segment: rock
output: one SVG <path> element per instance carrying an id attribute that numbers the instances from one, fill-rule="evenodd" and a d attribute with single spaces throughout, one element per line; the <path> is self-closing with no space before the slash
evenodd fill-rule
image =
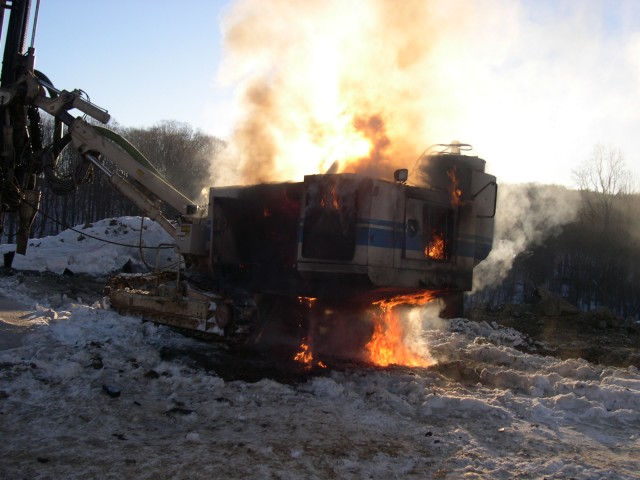
<path id="1" fill-rule="evenodd" d="M 122 266 L 121 271 L 124 273 L 133 273 L 133 264 L 130 258 L 129 258 L 126 263 Z"/>
<path id="2" fill-rule="evenodd" d="M 91 366 L 94 369 L 102 369 L 103 367 L 103 362 L 101 357 L 94 357 L 92 361 Z"/>
<path id="3" fill-rule="evenodd" d="M 121 393 L 120 389 L 117 388 L 112 386 L 106 385 L 102 385 L 102 390 L 108 395 L 113 398 L 115 398 L 119 397 Z"/>

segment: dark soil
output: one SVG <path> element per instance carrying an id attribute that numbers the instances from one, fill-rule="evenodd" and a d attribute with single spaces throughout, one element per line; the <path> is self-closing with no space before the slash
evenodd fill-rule
<path id="1" fill-rule="evenodd" d="M 553 300 L 548 297 L 544 301 L 529 305 L 506 305 L 498 309 L 476 308 L 466 313 L 468 318 L 477 321 L 495 322 L 499 325 L 517 330 L 529 337 L 530 345 L 525 350 L 566 359 L 571 358 L 581 358 L 596 364 L 623 367 L 635 366 L 640 369 L 640 325 L 633 319 L 621 319 L 609 310 L 602 308 L 587 312 L 579 312 L 576 308 L 559 309 L 548 306 Z"/>

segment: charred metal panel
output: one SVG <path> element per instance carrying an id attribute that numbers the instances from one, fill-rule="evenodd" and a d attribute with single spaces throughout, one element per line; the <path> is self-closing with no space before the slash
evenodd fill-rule
<path id="1" fill-rule="evenodd" d="M 359 195 L 357 178 L 348 176 L 332 175 L 320 175 L 305 179 L 305 207 L 302 221 L 301 258 L 308 258 L 331 261 L 348 262 L 353 260 L 356 251 Z"/>
<path id="2" fill-rule="evenodd" d="M 303 187 L 302 183 L 280 183 L 242 187 L 211 189 L 210 194 L 211 253 L 210 260 L 214 278 L 226 288 L 235 289 L 243 288 L 252 291 L 282 291 L 286 293 L 294 293 L 298 230 Z"/>
<path id="3" fill-rule="evenodd" d="M 231 189 L 211 190 L 212 220 L 212 264 L 244 264 L 248 265 L 259 264 L 294 265 L 296 258 L 295 251 L 302 185 L 285 183 L 260 185 Z"/>
<path id="4" fill-rule="evenodd" d="M 319 268 L 329 271 L 336 268 L 327 266 L 331 264 L 336 265 L 339 270 L 348 271 L 356 266 L 363 266 L 367 264 L 370 229 L 369 214 L 371 206 L 372 179 L 354 174 L 333 174 L 305 176 L 305 197 L 301 222 L 298 257 L 298 263 L 300 271 L 315 270 L 314 264 L 327 265 Z"/>

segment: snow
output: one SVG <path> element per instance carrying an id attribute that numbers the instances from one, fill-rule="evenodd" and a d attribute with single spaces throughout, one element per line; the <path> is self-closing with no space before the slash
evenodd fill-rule
<path id="1" fill-rule="evenodd" d="M 185 337 L 169 328 L 115 313 L 104 300 L 86 304 L 70 298 L 62 305 L 52 305 L 15 275 L 0 277 L 0 296 L 24 303 L 28 312 L 21 321 L 20 339 L 0 352 L 0 426 L 4 439 L 0 448 L 0 478 L 377 478 L 464 478 L 635 479 L 640 466 L 640 375 L 635 367 L 621 369 L 525 353 L 514 348 L 526 342 L 517 330 L 461 319 L 434 322 L 419 310 L 413 316 L 426 316 L 419 340 L 438 363 L 428 368 L 389 367 L 381 368 L 345 363 L 287 378 L 265 375 L 255 382 L 227 377 L 218 367 L 206 368 L 186 356 L 165 353 L 190 351 L 235 361 L 222 346 Z M 139 262 L 135 249 L 77 241 L 77 232 L 39 240 L 14 267 L 27 269 L 62 268 L 102 275 L 121 267 L 124 259 Z M 125 218 L 117 220 L 129 233 L 115 227 L 107 237 L 136 244 L 140 219 Z M 96 235 L 109 229 L 107 221 L 93 224 Z M 159 235 L 144 242 L 167 242 Z M 120 393 L 109 396 L 104 386 Z M 149 233 L 157 226 L 145 222 Z"/>
<path id="2" fill-rule="evenodd" d="M 29 241 L 26 255 L 15 254 L 12 267 L 18 270 L 48 271 L 61 274 L 66 268 L 75 273 L 102 275 L 121 269 L 130 260 L 133 266 L 143 267 L 145 261 L 153 266 L 165 266 L 177 262 L 175 250 L 169 248 L 155 249 L 155 247 L 172 243 L 172 237 L 156 223 L 147 219 L 142 223 L 140 217 L 121 217 L 117 219 L 109 219 L 85 225 L 80 225 L 64 231 L 57 235 Z M 0 245 L 0 254 L 15 250 L 15 244 Z M 140 234 L 141 226 L 143 231 L 142 244 L 145 248 L 144 261 L 139 254 Z M 106 243 L 93 237 L 108 240 L 115 243 Z"/>

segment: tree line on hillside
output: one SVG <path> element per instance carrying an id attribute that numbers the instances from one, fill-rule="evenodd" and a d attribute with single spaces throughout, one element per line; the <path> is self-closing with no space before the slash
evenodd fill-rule
<path id="1" fill-rule="evenodd" d="M 197 202 L 201 199 L 202 190 L 208 186 L 211 165 L 226 145 L 223 141 L 194 128 L 187 124 L 173 121 L 163 121 L 147 128 L 126 128 L 115 125 L 110 128 L 125 138 L 140 151 L 171 185 L 189 198 Z M 60 189 L 55 189 L 41 176 L 38 183 L 42 194 L 40 209 L 31 230 L 31 237 L 40 238 L 58 233 L 66 228 L 106 218 L 127 215 L 142 215 L 141 211 L 121 194 L 115 191 L 104 174 L 98 171 L 92 171 L 88 182 L 61 194 Z M 67 179 L 73 178 L 73 173 L 81 162 L 80 155 L 70 146 L 61 152 L 57 165 L 58 176 Z M 18 225 L 17 214 L 6 215 L 1 239 L 3 243 L 14 243 Z M 166 214 L 170 219 L 176 215 L 168 206 L 162 205 Z M 108 161 L 104 164 L 112 171 L 118 169 Z M 53 126 L 49 123 L 44 123 L 43 128 L 51 132 Z"/>

